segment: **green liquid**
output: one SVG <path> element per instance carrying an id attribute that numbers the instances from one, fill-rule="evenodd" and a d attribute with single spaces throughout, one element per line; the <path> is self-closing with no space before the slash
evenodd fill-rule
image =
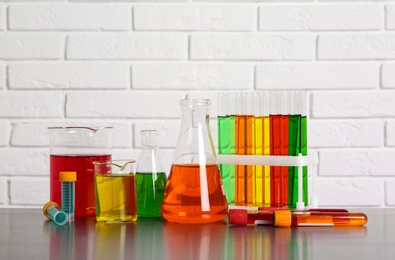
<path id="1" fill-rule="evenodd" d="M 236 147 L 235 126 L 235 116 L 230 114 L 229 119 L 229 125 L 228 129 L 229 133 L 229 154 L 236 154 Z M 230 171 L 229 169 L 230 181 L 229 195 L 230 196 L 226 195 L 229 204 L 233 204 L 235 203 L 236 181 L 235 179 L 236 165 L 232 164 L 230 166 L 229 164 Z"/>
<path id="2" fill-rule="evenodd" d="M 235 147 L 234 126 L 234 116 L 218 116 L 218 148 L 219 154 L 234 154 Z M 219 166 L 224 187 L 227 201 L 229 204 L 234 203 L 235 197 L 235 179 L 234 181 L 235 166 L 227 164 L 221 164 Z M 233 153 L 231 152 L 233 146 Z"/>
<path id="3" fill-rule="evenodd" d="M 306 116 L 296 115 L 289 115 L 289 155 L 296 156 L 300 153 L 303 155 L 307 155 L 307 120 Z M 288 176 L 289 174 L 289 200 L 288 198 L 290 208 L 295 208 L 298 200 L 298 167 L 289 167 Z M 308 201 L 308 193 L 307 166 L 303 166 L 303 201 L 307 207 Z"/>
<path id="4" fill-rule="evenodd" d="M 164 172 L 157 173 L 155 174 L 151 173 L 137 172 L 136 175 L 137 202 L 138 216 L 141 217 L 157 217 L 161 216 L 161 208 L 163 200 L 165 187 L 166 187 L 167 177 Z"/>
<path id="5" fill-rule="evenodd" d="M 302 116 L 302 123 L 301 128 L 302 126 L 301 137 L 301 151 L 302 155 L 306 155 L 308 154 L 307 149 L 307 118 L 306 116 Z M 307 166 L 304 166 L 303 169 L 303 187 L 304 191 L 303 196 L 303 200 L 305 204 L 305 206 L 308 206 L 308 170 Z"/>

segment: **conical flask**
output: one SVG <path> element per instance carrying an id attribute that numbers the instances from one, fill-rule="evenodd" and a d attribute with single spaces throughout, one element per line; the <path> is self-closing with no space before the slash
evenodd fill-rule
<path id="1" fill-rule="evenodd" d="M 141 217 L 161 217 L 161 209 L 167 178 L 165 171 L 163 170 L 158 151 L 157 138 L 158 134 L 156 130 L 142 130 L 141 135 L 142 145 L 141 152 L 139 157 L 136 175 L 137 200 L 138 216 Z"/>
<path id="2" fill-rule="evenodd" d="M 219 221 L 225 218 L 227 214 L 228 207 L 222 185 L 222 181 L 216 160 L 216 156 L 209 125 L 209 110 L 210 100 L 206 99 L 192 100 L 187 99 L 179 101 L 182 108 L 182 115 L 181 128 L 169 178 L 167 183 L 161 213 L 169 222 L 190 223 L 207 223 Z"/>

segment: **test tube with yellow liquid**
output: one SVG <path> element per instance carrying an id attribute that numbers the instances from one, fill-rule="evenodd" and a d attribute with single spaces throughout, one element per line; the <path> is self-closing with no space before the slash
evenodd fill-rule
<path id="1" fill-rule="evenodd" d="M 254 98 L 254 109 L 253 107 L 254 113 L 253 121 L 254 129 L 254 138 L 253 155 L 270 155 L 270 138 L 269 115 L 269 92 L 256 92 Z M 258 206 L 270 206 L 270 166 L 258 165 L 254 166 L 255 184 L 255 204 Z"/>

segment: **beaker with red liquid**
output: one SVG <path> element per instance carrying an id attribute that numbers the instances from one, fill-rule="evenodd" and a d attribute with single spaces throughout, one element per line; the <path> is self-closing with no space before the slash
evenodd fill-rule
<path id="1" fill-rule="evenodd" d="M 95 216 L 95 202 L 94 179 L 94 168 L 92 162 L 97 161 L 106 161 L 111 160 L 111 133 L 112 127 L 99 127 L 95 128 L 89 127 L 69 126 L 71 127 L 49 127 L 50 139 L 50 201 L 57 202 L 61 207 L 61 183 L 59 180 L 59 172 L 66 171 L 73 171 L 77 172 L 77 180 L 75 183 L 75 217 Z"/>
<path id="2" fill-rule="evenodd" d="M 224 219 L 227 215 L 228 206 L 224 192 L 221 175 L 216 160 L 216 156 L 209 125 L 209 116 L 208 112 L 210 103 L 208 99 L 187 99 L 179 101 L 182 108 L 182 115 L 181 128 L 172 166 L 165 190 L 161 212 L 164 218 L 170 222 L 187 223 L 207 223 L 220 221 Z"/>

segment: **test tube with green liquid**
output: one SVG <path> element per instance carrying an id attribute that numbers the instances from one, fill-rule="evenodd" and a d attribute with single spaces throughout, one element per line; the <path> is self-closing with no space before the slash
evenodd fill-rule
<path id="1" fill-rule="evenodd" d="M 217 118 L 218 130 L 218 154 L 232 154 L 231 149 L 231 143 L 233 138 L 233 147 L 234 145 L 234 130 L 230 131 L 233 126 L 234 129 L 234 114 L 232 117 L 229 113 L 229 104 L 231 101 L 230 97 L 231 93 L 220 93 L 217 95 L 218 101 L 218 114 Z M 220 164 L 219 166 L 227 200 L 228 204 L 234 203 L 235 194 L 234 177 L 234 166 L 232 170 L 232 165 L 226 164 Z M 233 137 L 231 136 L 233 132 Z"/>
<path id="2" fill-rule="evenodd" d="M 229 154 L 236 154 L 236 136 L 235 115 L 236 115 L 235 108 L 235 97 L 234 93 L 232 93 L 228 95 L 228 101 L 229 121 L 229 125 L 228 129 L 229 135 Z M 234 204 L 235 203 L 236 193 L 236 179 L 235 175 L 236 171 L 236 165 L 234 164 L 230 164 L 229 166 L 230 178 L 230 193 L 229 191 L 230 204 Z"/>
<path id="3" fill-rule="evenodd" d="M 289 156 L 307 155 L 307 129 L 306 104 L 306 99 L 305 92 L 301 91 L 293 91 L 290 104 L 291 108 L 291 113 L 289 117 Z M 295 208 L 298 201 L 299 193 L 298 185 L 299 181 L 298 174 L 298 167 L 291 166 L 293 167 L 289 167 L 289 208 Z M 307 206 L 308 202 L 308 191 L 307 166 L 303 166 L 303 201 Z"/>
<path id="4" fill-rule="evenodd" d="M 289 125 L 290 103 L 290 97 L 291 91 L 281 91 L 281 102 L 280 107 L 281 121 L 280 132 L 281 138 L 280 136 L 281 147 L 280 145 L 281 152 L 280 152 L 282 156 L 289 156 Z M 281 173 L 280 177 L 281 187 L 281 206 L 288 206 L 288 192 L 289 194 L 288 185 L 288 166 L 281 166 Z"/>
<path id="5" fill-rule="evenodd" d="M 302 110 L 301 108 L 302 113 L 301 122 L 301 151 L 302 155 L 306 155 L 308 154 L 307 141 L 307 108 L 306 103 L 307 105 L 306 96 L 306 92 L 303 91 L 301 94 L 301 104 Z M 303 199 L 305 206 L 308 206 L 308 166 L 303 166 Z"/>

